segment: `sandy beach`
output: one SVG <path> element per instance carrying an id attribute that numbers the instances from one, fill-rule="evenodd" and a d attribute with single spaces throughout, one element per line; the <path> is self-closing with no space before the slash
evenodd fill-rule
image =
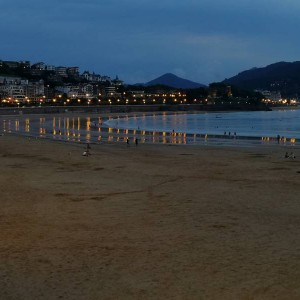
<path id="1" fill-rule="evenodd" d="M 85 300 L 102 299 L 284 299 L 289 300 L 300 299 L 300 154 L 295 151 L 296 159 L 285 159 L 284 154 L 287 149 L 280 145 L 244 148 L 189 146 L 150 145 L 144 144 L 127 147 L 125 143 L 91 145 L 91 156 L 83 157 L 84 145 L 5 135 L 0 137 L 0 185 L 1 189 L 0 234 L 0 300 L 59 299 Z"/>

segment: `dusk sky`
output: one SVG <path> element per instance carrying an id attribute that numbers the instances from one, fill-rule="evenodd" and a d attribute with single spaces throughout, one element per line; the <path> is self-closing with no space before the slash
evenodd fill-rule
<path id="1" fill-rule="evenodd" d="M 251 67 L 261 67 L 279 61 L 293 61 L 300 60 L 299 20 L 300 0 L 159 0 L 53 0 L 49 1 L 33 0 L 0 0 L 1 7 L 0 14 L 0 60 L 28 60 L 34 63 L 42 61 L 48 64 L 59 66 L 79 66 L 81 72 L 88 70 L 99 74 L 113 77 L 117 75 L 127 83 L 146 82 L 166 73 L 170 72 L 184 78 L 204 84 L 225 79 Z"/>

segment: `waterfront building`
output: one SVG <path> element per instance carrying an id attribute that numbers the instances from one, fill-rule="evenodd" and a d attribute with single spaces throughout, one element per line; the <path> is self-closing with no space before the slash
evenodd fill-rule
<path id="1" fill-rule="evenodd" d="M 86 98 L 92 98 L 93 96 L 93 85 L 91 84 L 85 84 L 82 86 L 82 90 L 85 95 Z"/>
<path id="2" fill-rule="evenodd" d="M 22 85 L 18 84 L 5 84 L 1 86 L 0 85 L 0 90 L 1 94 L 5 95 L 11 102 L 21 102 L 25 101 L 25 98 L 26 96 Z"/>
<path id="3" fill-rule="evenodd" d="M 64 84 L 66 85 L 58 86 L 54 89 L 60 94 L 67 94 L 73 89 L 75 89 L 73 85 L 69 84 Z"/>
<path id="4" fill-rule="evenodd" d="M 128 93 L 131 97 L 136 98 L 145 98 L 145 91 L 141 90 L 130 90 L 132 91 L 128 91 Z"/>
<path id="5" fill-rule="evenodd" d="M 116 93 L 116 87 L 114 86 L 109 86 L 105 87 L 105 92 L 106 96 L 114 96 Z"/>
<path id="6" fill-rule="evenodd" d="M 28 100 L 31 101 L 38 101 L 40 97 L 44 97 L 44 81 L 42 80 L 29 82 L 27 79 L 21 79 L 17 81 L 4 82 L 4 83 L 0 85 L 0 93 L 2 94 L 13 102 L 22 103 Z"/>
<path id="7" fill-rule="evenodd" d="M 278 101 L 282 99 L 281 93 L 277 91 L 262 90 L 262 91 L 259 92 L 264 96 L 264 97 L 273 101 Z"/>
<path id="8" fill-rule="evenodd" d="M 38 81 L 36 81 L 28 82 L 27 85 L 23 85 L 24 94 L 26 95 L 26 99 L 30 100 L 28 101 L 32 101 L 36 102 L 40 100 L 40 98 L 43 98 L 45 94 L 45 88 L 43 79 Z"/>

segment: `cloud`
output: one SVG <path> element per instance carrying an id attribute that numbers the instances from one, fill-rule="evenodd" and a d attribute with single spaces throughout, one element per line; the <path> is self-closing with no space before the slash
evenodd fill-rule
<path id="1" fill-rule="evenodd" d="M 0 32 L 2 39 L 0 46 L 1 59 L 16 59 L 41 60 L 52 64 L 78 65 L 83 69 L 91 69 L 97 72 L 116 73 L 133 79 L 140 76 L 147 81 L 166 72 L 173 72 L 180 76 L 185 76 L 191 80 L 204 82 L 220 80 L 244 69 L 281 60 L 297 60 L 300 47 L 298 40 L 298 13 L 300 6 L 299 0 L 238 0 L 184 0 L 166 0 L 162 1 L 148 0 L 54 0 L 50 1 L 30 0 L 12 0 L 1 3 L 0 20 Z"/>

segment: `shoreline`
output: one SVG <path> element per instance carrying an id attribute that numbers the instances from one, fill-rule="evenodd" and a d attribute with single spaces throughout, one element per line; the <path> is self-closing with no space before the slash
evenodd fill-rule
<path id="1" fill-rule="evenodd" d="M 106 113 L 100 114 L 78 113 L 51 114 L 11 116 L 0 116 L 1 120 L 23 120 L 24 123 L 29 117 L 33 120 L 39 120 L 46 117 L 53 118 L 66 118 L 89 117 L 91 123 L 100 117 L 102 125 L 100 127 L 91 125 L 89 130 L 85 132 L 79 132 L 72 138 L 71 130 L 62 129 L 60 133 L 53 133 L 49 132 L 49 128 L 34 128 L 35 131 L 19 133 L 19 123 L 15 130 L 5 130 L 13 133 L 28 136 L 58 140 L 63 140 L 84 143 L 92 143 L 94 144 L 106 142 L 119 142 L 124 143 L 128 137 L 132 140 L 138 138 L 141 143 L 160 144 L 174 144 L 197 145 L 204 145 L 209 144 L 220 147 L 224 146 L 247 147 L 252 147 L 258 145 L 262 146 L 267 145 L 273 145 L 277 144 L 287 147 L 298 147 L 298 139 L 288 138 L 281 139 L 279 142 L 276 136 L 247 136 L 237 135 L 211 134 L 199 133 L 195 134 L 182 132 L 165 132 L 134 129 L 110 128 L 105 126 L 104 122 L 110 118 L 119 118 L 139 116 L 149 116 L 153 114 L 160 115 L 164 114 L 168 115 L 179 114 L 197 114 L 200 112 L 190 112 L 145 112 L 123 113 Z M 83 138 L 85 135 L 88 137 L 85 142 Z"/>

